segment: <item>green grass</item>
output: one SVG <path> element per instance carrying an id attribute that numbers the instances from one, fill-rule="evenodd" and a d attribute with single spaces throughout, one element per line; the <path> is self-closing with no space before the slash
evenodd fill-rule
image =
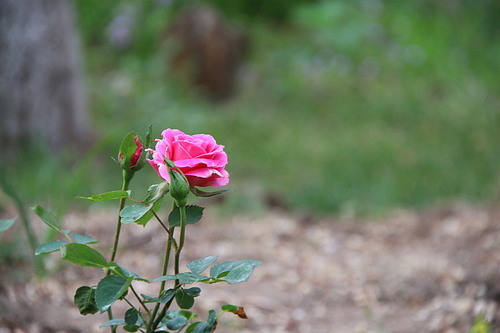
<path id="1" fill-rule="evenodd" d="M 210 133 L 226 147 L 230 160 L 229 169 L 232 179 L 226 207 L 233 211 L 265 209 L 264 195 L 268 193 L 281 197 L 290 210 L 322 214 L 335 213 L 373 214 L 395 207 L 425 207 L 457 200 L 489 202 L 498 196 L 500 156 L 500 108 L 499 97 L 500 43 L 485 32 L 480 15 L 469 15 L 465 9 L 453 15 L 440 11 L 429 13 L 388 1 L 384 7 L 366 7 L 357 2 L 330 1 L 295 9 L 288 26 L 278 28 L 256 22 L 251 27 L 252 50 L 238 95 L 226 104 L 212 104 L 205 101 L 176 80 L 166 68 L 167 58 L 164 45 L 151 49 L 152 31 L 161 27 L 159 14 L 144 33 L 148 52 L 133 50 L 118 53 L 102 43 L 88 45 L 86 52 L 90 97 L 96 131 L 102 135 L 101 149 L 81 167 L 82 173 L 73 182 L 48 159 L 33 177 L 27 170 L 21 169 L 24 185 L 40 196 L 43 186 L 58 189 L 58 194 L 113 189 L 119 187 L 119 175 L 108 156 L 115 156 L 122 136 L 132 129 L 143 132 L 153 123 L 156 138 L 164 127 L 178 128 L 188 133 Z M 158 181 L 153 173 L 142 171 L 135 188 Z"/>

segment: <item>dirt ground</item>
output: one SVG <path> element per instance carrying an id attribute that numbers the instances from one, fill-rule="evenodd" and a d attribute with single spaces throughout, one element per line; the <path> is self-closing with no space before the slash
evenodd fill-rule
<path id="1" fill-rule="evenodd" d="M 286 332 L 315 333 L 362 333 L 467 332 L 477 314 L 483 313 L 495 328 L 500 326 L 500 207 L 473 207 L 469 205 L 456 205 L 424 212 L 395 211 L 386 218 L 377 220 L 356 220 L 336 217 L 319 220 L 300 218 L 280 212 L 272 212 L 258 217 L 240 216 L 221 221 L 210 213 L 198 224 L 189 226 L 184 257 L 185 262 L 211 255 L 219 255 L 219 260 L 252 259 L 264 261 L 248 282 L 234 285 L 200 285 L 202 293 L 193 309 L 204 318 L 209 309 L 228 303 L 244 306 L 249 319 L 243 320 L 227 313 L 220 318 L 217 332 L 272 333 Z M 15 332 L 110 332 L 98 326 L 107 320 L 106 315 L 81 316 L 72 301 L 75 290 L 82 285 L 95 285 L 104 276 L 101 270 L 68 264 L 58 268 L 53 278 L 13 283 L 12 273 L 7 279 L 3 267 L 0 283 L 0 333 Z M 134 225 L 125 226 L 121 242 L 123 246 L 117 260 L 122 265 L 149 279 L 159 276 L 165 239 L 162 229 L 153 221 L 144 228 Z M 115 218 L 111 211 L 69 215 L 65 221 L 67 228 L 102 240 L 98 247 L 105 252 L 114 232 Z M 140 293 L 155 295 L 159 285 L 139 282 L 134 284 Z M 50 254 L 48 264 L 55 268 L 61 262 L 57 254 Z M 115 309 L 118 315 L 127 308 Z"/>

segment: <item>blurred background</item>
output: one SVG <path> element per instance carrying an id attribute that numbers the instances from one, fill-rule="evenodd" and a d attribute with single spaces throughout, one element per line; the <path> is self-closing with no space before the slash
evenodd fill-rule
<path id="1" fill-rule="evenodd" d="M 39 0 L 1 0 L 0 5 L 0 173 L 0 219 L 24 213 L 35 204 L 44 204 L 59 216 L 88 210 L 89 204 L 73 199 L 120 188 L 121 171 L 111 158 L 116 157 L 122 137 L 131 130 L 144 134 L 151 123 L 155 139 L 166 128 L 177 128 L 189 134 L 208 133 L 227 148 L 232 191 L 211 210 L 228 218 L 241 214 L 256 216 L 278 210 L 302 219 L 335 217 L 360 218 L 382 217 L 398 208 L 420 211 L 457 203 L 496 205 L 499 199 L 500 171 L 500 1 L 435 0 L 407 1 L 385 0 L 235 0 L 178 1 L 174 0 Z M 27 250 L 18 229 L 1 234 L 0 257 L 3 272 L 25 259 Z M 140 198 L 148 185 L 159 182 L 155 173 L 145 167 L 134 179 L 131 190 Z"/>
<path id="2" fill-rule="evenodd" d="M 224 203 L 231 211 L 265 211 L 269 206 L 309 214 L 375 215 L 396 207 L 427 207 L 455 201 L 490 202 L 498 197 L 500 154 L 499 68 L 500 64 L 499 3 L 488 0 L 475 1 L 455 0 L 406 2 L 373 0 L 345 1 L 296 0 L 292 1 L 218 0 L 200 2 L 164 0 L 134 1 L 62 0 L 30 7 L 23 2 L 4 1 L 2 5 L 2 98 L 1 111 L 2 174 L 28 202 L 47 202 L 61 213 L 76 202 L 71 198 L 117 188 L 121 177 L 110 157 L 115 157 L 122 135 L 132 130 L 144 134 L 151 123 L 156 138 L 165 127 L 178 128 L 190 134 L 209 133 L 227 147 L 233 192 Z M 156 182 L 155 175 L 144 171 L 137 187 Z"/>

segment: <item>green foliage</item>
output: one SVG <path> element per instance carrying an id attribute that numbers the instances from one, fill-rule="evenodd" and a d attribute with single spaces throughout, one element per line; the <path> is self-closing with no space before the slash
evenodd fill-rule
<path id="1" fill-rule="evenodd" d="M 208 268 L 217 258 L 217 256 L 209 256 L 204 258 L 195 260 L 188 263 L 187 264 L 187 268 L 191 270 L 192 272 L 196 274 L 200 274 Z"/>
<path id="2" fill-rule="evenodd" d="M 202 219 L 203 213 L 204 208 L 194 205 L 189 205 L 185 207 L 186 211 L 186 224 L 192 224 L 196 223 Z M 179 227 L 180 225 L 180 211 L 178 207 L 175 207 L 169 215 L 168 221 L 169 220 L 170 227 Z"/>
<path id="3" fill-rule="evenodd" d="M 96 304 L 100 312 L 105 312 L 115 301 L 124 296 L 128 289 L 132 281 L 132 277 L 127 279 L 121 276 L 113 275 L 104 277 L 97 286 L 95 297 Z"/>
<path id="4" fill-rule="evenodd" d="M 56 240 L 54 241 L 48 242 L 41 245 L 37 247 L 35 251 L 35 255 L 45 254 L 57 251 L 61 249 L 64 246 L 70 243 L 66 241 Z"/>
<path id="5" fill-rule="evenodd" d="M 74 297 L 74 301 L 75 305 L 79 308 L 80 314 L 84 315 L 97 313 L 99 310 L 95 302 L 95 289 L 91 287 L 87 286 L 83 286 L 78 288 L 76 292 Z"/>
<path id="6" fill-rule="evenodd" d="M 58 220 L 54 214 L 43 207 L 39 205 L 36 206 L 32 208 L 32 209 L 36 215 L 38 215 L 42 221 L 52 229 L 64 235 L 66 235 L 70 232 L 66 230 L 63 230 L 60 228 L 60 224 Z"/>
<path id="7" fill-rule="evenodd" d="M 75 243 L 71 243 L 61 247 L 61 256 L 62 258 L 75 264 L 89 267 L 106 268 L 109 266 L 105 258 L 98 251 L 87 246 L 87 245 Z"/>
<path id="8" fill-rule="evenodd" d="M 263 262 L 252 260 L 227 261 L 214 265 L 210 270 L 210 276 L 205 276 L 200 274 L 211 264 L 215 261 L 217 257 L 207 257 L 205 258 L 196 260 L 189 263 L 186 265 L 194 272 L 188 272 L 171 275 L 165 275 L 151 280 L 154 282 L 176 280 L 183 284 L 191 284 L 197 282 L 209 283 L 226 282 L 230 284 L 233 284 L 247 281 L 252 274 L 255 268 Z"/>
<path id="9" fill-rule="evenodd" d="M 129 191 L 115 190 L 117 191 L 112 191 L 95 195 L 88 197 L 78 197 L 78 198 L 96 202 L 97 201 L 105 201 L 123 198 L 126 198 L 130 196 L 130 191 Z"/>
<path id="10" fill-rule="evenodd" d="M 17 218 L 18 217 L 13 217 L 15 218 L 5 219 L 1 219 L 0 222 L 0 232 L 6 231 L 7 230 L 13 225 Z"/>
<path id="11" fill-rule="evenodd" d="M 493 333 L 493 331 L 491 325 L 488 321 L 485 320 L 484 316 L 480 315 L 475 320 L 473 325 L 469 331 L 469 333 Z"/>
<path id="12" fill-rule="evenodd" d="M 498 111 L 500 88 L 495 74 L 500 70 L 500 42 L 491 36 L 499 24 L 492 19 L 498 11 L 492 2 L 466 3 L 461 1 L 451 10 L 442 4 L 389 1 L 331 1 L 299 2 L 289 6 L 288 24 L 277 30 L 257 20 L 248 25 L 252 49 L 239 95 L 224 104 L 207 104 L 191 91 L 183 91 L 165 66 L 168 60 L 157 41 L 157 50 L 146 57 L 137 55 L 134 48 L 113 54 L 103 45 L 87 43 L 91 97 L 98 131 L 108 135 L 104 148 L 109 155 L 116 156 L 115 140 L 121 136 L 120 127 L 127 128 L 131 122 L 142 128 L 149 126 L 150 119 L 192 132 L 210 132 L 218 137 L 231 139 L 226 148 L 230 156 L 232 188 L 237 190 L 225 203 L 235 210 L 259 210 L 267 204 L 262 198 L 266 193 L 279 198 L 284 206 L 293 210 L 319 213 L 374 214 L 396 206 L 421 207 L 454 200 L 491 200 L 495 195 L 499 180 L 496 166 L 500 164 L 496 146 L 500 121 Z M 243 2 L 227 1 L 228 12 L 235 13 L 243 9 Z M 141 15 L 157 18 L 151 7 L 144 6 Z M 163 32 L 148 30 L 150 41 Z M 99 10 L 108 11 L 105 4 L 96 4 L 96 17 Z"/>

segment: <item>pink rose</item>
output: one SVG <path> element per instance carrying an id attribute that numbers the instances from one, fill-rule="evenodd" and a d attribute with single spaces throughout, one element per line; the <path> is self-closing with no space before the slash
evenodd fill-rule
<path id="1" fill-rule="evenodd" d="M 139 140 L 137 136 L 133 138 L 137 146 L 137 148 L 133 155 L 132 154 L 130 166 L 133 167 L 135 167 L 141 156 L 143 150 L 143 146 L 141 142 Z"/>
<path id="2" fill-rule="evenodd" d="M 194 186 L 205 187 L 209 186 L 218 187 L 228 184 L 229 180 L 229 175 L 225 168 L 228 161 L 227 154 L 223 151 L 224 145 L 218 145 L 212 136 L 206 134 L 188 135 L 176 129 L 167 129 L 162 132 L 162 139 L 158 139 L 154 150 L 150 150 L 152 153 L 152 160 L 147 160 L 156 171 L 160 177 L 170 182 L 168 168 L 164 160 L 165 158 L 170 160 L 185 174 L 190 186 Z"/>

